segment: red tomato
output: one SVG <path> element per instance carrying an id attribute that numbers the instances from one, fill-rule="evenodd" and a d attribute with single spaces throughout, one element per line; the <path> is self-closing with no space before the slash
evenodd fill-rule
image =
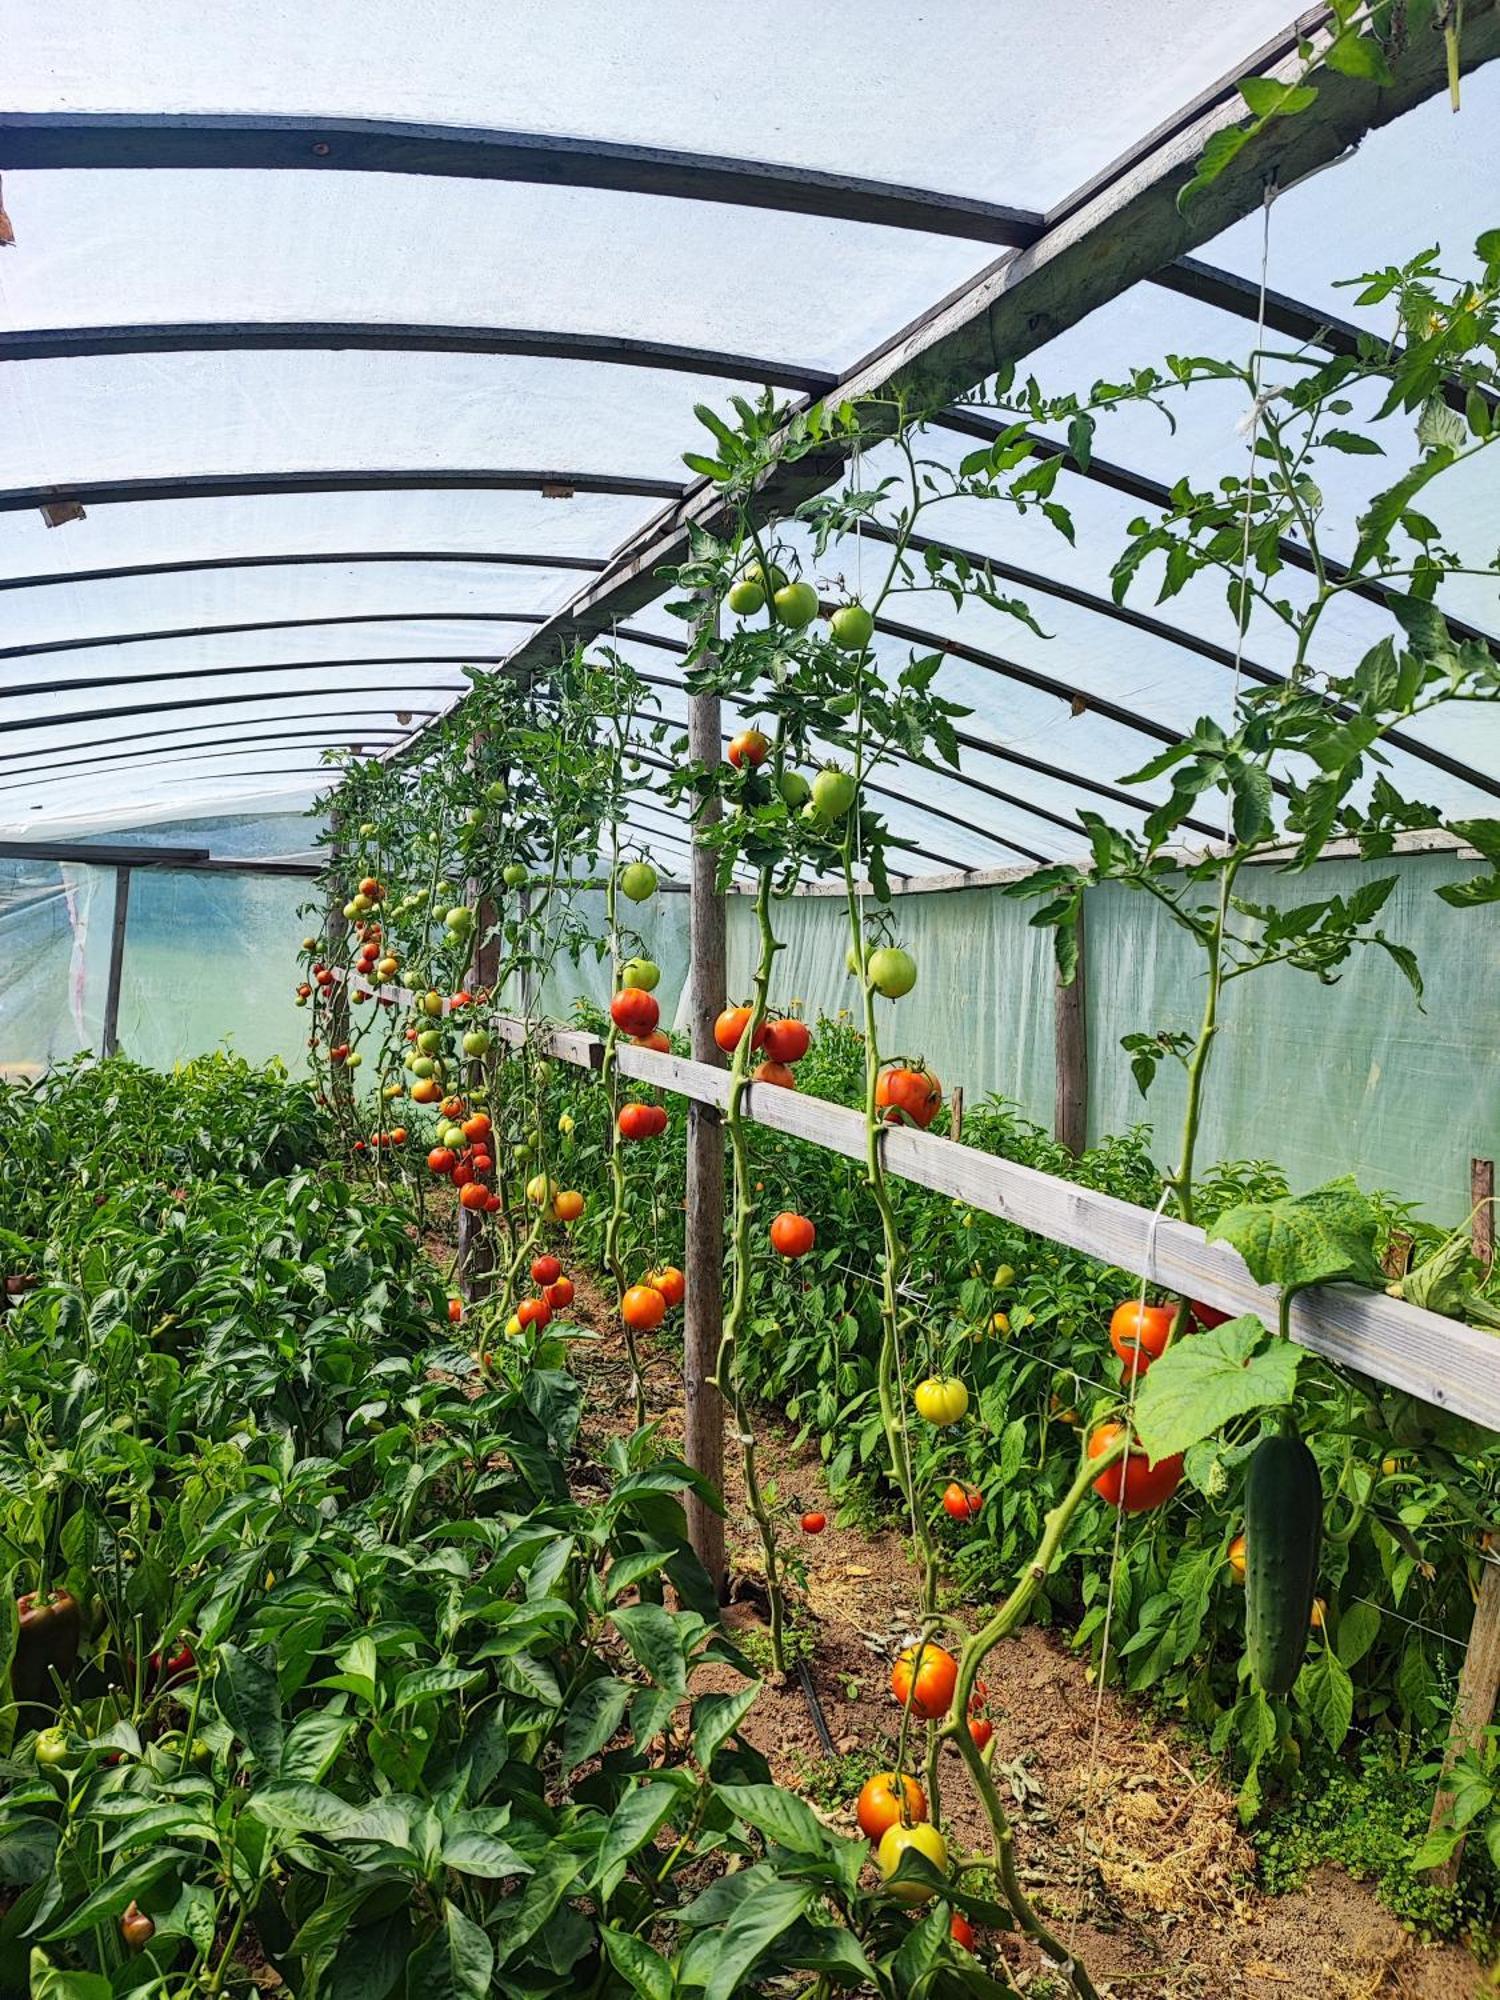
<path id="1" fill-rule="evenodd" d="M 639 1141 L 658 1136 L 666 1129 L 667 1117 L 660 1107 L 638 1103 L 628 1103 L 621 1108 L 617 1121 L 620 1137 L 625 1141 Z"/>
<path id="2" fill-rule="evenodd" d="M 461 1184 L 460 1201 L 462 1207 L 472 1212 L 486 1209 L 490 1197 L 488 1191 L 471 1179 Z M 454 1178 L 456 1183 L 460 1173 L 467 1173 L 468 1169 L 456 1168 Z"/>
<path id="3" fill-rule="evenodd" d="M 953 1912 L 950 1922 L 950 1935 L 953 1941 L 963 1949 L 971 1953 L 975 1950 L 976 1934 L 971 1924 L 961 1913 Z"/>
<path id="4" fill-rule="evenodd" d="M 448 1302 L 448 1316 L 450 1323 L 456 1324 L 461 1323 L 464 1315 L 462 1301 L 456 1298 L 450 1298 Z"/>
<path id="5" fill-rule="evenodd" d="M 969 1723 L 969 1731 L 976 1748 L 982 1753 L 993 1737 L 993 1724 L 987 1717 L 972 1717 Z"/>
<path id="6" fill-rule="evenodd" d="M 715 1041 L 721 1050 L 732 1054 L 743 1037 L 752 1017 L 753 1009 L 748 1006 L 738 1006 L 724 1009 L 717 1017 L 714 1028 Z M 764 1043 L 767 1030 L 764 1021 L 752 1042 L 752 1049 L 759 1049 Z"/>
<path id="7" fill-rule="evenodd" d="M 1110 1321 L 1110 1339 L 1115 1352 L 1123 1360 L 1128 1360 L 1133 1350 L 1138 1349 L 1151 1360 L 1158 1359 L 1167 1347 L 1176 1313 L 1171 1307 L 1150 1304 L 1144 1305 L 1137 1299 L 1124 1302 L 1115 1308 Z"/>
<path id="8" fill-rule="evenodd" d="M 516 1317 L 523 1327 L 535 1326 L 540 1330 L 547 1326 L 551 1318 L 551 1309 L 544 1297 L 535 1297 L 522 1300 L 516 1308 Z"/>
<path id="9" fill-rule="evenodd" d="M 1193 1300 L 1189 1302 L 1189 1308 L 1193 1317 L 1204 1330 L 1210 1330 L 1229 1321 L 1234 1316 L 1230 1313 Z"/>
<path id="10" fill-rule="evenodd" d="M 810 1033 L 805 1023 L 798 1019 L 787 1018 L 768 1021 L 765 1028 L 764 1045 L 767 1056 L 776 1062 L 787 1065 L 795 1064 L 806 1054 L 810 1044 Z"/>
<path id="11" fill-rule="evenodd" d="M 624 987 L 612 998 L 610 1010 L 612 1020 L 619 1030 L 633 1037 L 647 1036 L 657 1027 L 660 1012 L 658 1003 L 650 992 L 637 987 Z"/>
<path id="12" fill-rule="evenodd" d="M 820 1535 L 827 1527 L 827 1517 L 825 1513 L 819 1512 L 807 1512 L 802 1515 L 800 1524 L 803 1532 L 810 1535 Z"/>
<path id="13" fill-rule="evenodd" d="M 735 768 L 754 768 L 763 763 L 770 749 L 769 739 L 759 729 L 751 728 L 740 732 L 732 739 L 728 747 L 728 759 Z"/>
<path id="14" fill-rule="evenodd" d="M 811 1221 L 793 1211 L 784 1211 L 775 1218 L 770 1227 L 770 1239 L 773 1249 L 780 1255 L 787 1258 L 798 1258 L 810 1252 L 816 1242 L 816 1232 Z"/>
<path id="15" fill-rule="evenodd" d="M 530 1272 L 533 1281 L 543 1287 L 556 1283 L 563 1273 L 560 1261 L 556 1256 L 548 1254 L 539 1256 L 532 1261 Z"/>
<path id="16" fill-rule="evenodd" d="M 572 1304 L 575 1296 L 575 1288 L 571 1280 L 564 1277 L 556 1280 L 545 1288 L 543 1295 L 550 1307 L 555 1311 L 563 1310 Z"/>
<path id="17" fill-rule="evenodd" d="M 672 1047 L 670 1036 L 663 1030 L 659 1028 L 648 1035 L 633 1037 L 636 1045 L 664 1053 L 670 1053 Z"/>
<path id="18" fill-rule="evenodd" d="M 460 1161 L 451 1169 L 451 1177 L 454 1184 L 466 1193 L 474 1180 L 473 1167 L 466 1161 Z M 464 1205 L 471 1207 L 475 1205 L 465 1201 Z"/>
<path id="19" fill-rule="evenodd" d="M 488 1153 L 477 1151 L 473 1154 L 471 1164 L 476 1175 L 488 1174 L 493 1170 L 494 1162 Z"/>
<path id="20" fill-rule="evenodd" d="M 879 1074 L 876 1091 L 876 1107 L 886 1113 L 886 1123 L 908 1122 L 924 1130 L 930 1126 L 942 1105 L 942 1089 L 937 1079 L 924 1068 L 913 1068 L 902 1065 L 894 1065 Z"/>
<path id="21" fill-rule="evenodd" d="M 1175 1454 L 1153 1463 L 1141 1449 L 1132 1446 L 1125 1458 L 1112 1464 L 1094 1482 L 1094 1488 L 1108 1504 L 1132 1512 L 1148 1511 L 1163 1503 L 1176 1491 L 1183 1474 L 1183 1456 Z M 1112 1422 L 1101 1425 L 1088 1439 L 1087 1452 L 1090 1459 L 1101 1457 L 1122 1434 L 1122 1426 Z"/>
<path id="22" fill-rule="evenodd" d="M 438 1146 L 430 1150 L 427 1156 L 427 1165 L 434 1174 L 442 1175 L 451 1174 L 456 1164 L 456 1157 L 452 1150 L 446 1147 Z"/>
<path id="23" fill-rule="evenodd" d="M 947 1486 L 942 1496 L 942 1503 L 946 1512 L 956 1521 L 968 1522 L 978 1515 L 983 1506 L 983 1497 L 979 1489 L 954 1481 Z"/>
<path id="24" fill-rule="evenodd" d="M 463 1120 L 461 1128 L 467 1140 L 475 1142 L 488 1138 L 492 1129 L 492 1122 L 485 1112 L 475 1112 Z"/>
<path id="25" fill-rule="evenodd" d="M 497 1192 L 487 1190 L 484 1206 L 486 1213 L 493 1214 L 499 1212 L 503 1205 L 501 1198 Z"/>

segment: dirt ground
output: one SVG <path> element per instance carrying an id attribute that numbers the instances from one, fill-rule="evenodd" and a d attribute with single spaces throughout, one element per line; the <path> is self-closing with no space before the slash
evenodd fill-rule
<path id="1" fill-rule="evenodd" d="M 1110 1691 L 1099 1697 L 1080 1660 L 1043 1630 L 1029 1629 L 991 1655 L 985 1674 L 996 1731 L 992 1765 L 1013 1813 L 1023 1882 L 1056 1934 L 1076 1949 L 1101 1994 L 1146 2000 L 1460 2000 L 1492 1991 L 1467 1951 L 1419 1945 L 1367 1889 L 1336 1868 L 1322 1868 L 1297 1895 L 1269 1897 L 1254 1884 L 1254 1857 L 1239 1829 L 1232 1795 L 1191 1744 Z M 778 1780 L 803 1793 L 836 1825 L 852 1829 L 852 1790 L 867 1769 L 887 1766 L 897 1714 L 887 1689 L 889 1661 L 911 1634 L 916 1612 L 914 1571 L 899 1537 L 836 1528 L 815 1449 L 795 1449 L 770 1416 L 759 1425 L 761 1478 L 797 1508 L 827 1506 L 831 1522 L 821 1537 L 798 1537 L 794 1553 L 807 1564 L 806 1610 L 816 1630 L 807 1666 L 836 1754 L 830 1760 L 796 1676 L 783 1689 L 767 1683 L 743 1732 L 768 1759 Z M 595 1457 L 609 1436 L 633 1427 L 624 1345 L 588 1278 L 580 1278 L 573 1316 L 599 1336 L 574 1348 L 573 1365 L 589 1387 L 582 1445 Z M 754 1601 L 759 1543 L 732 1463 L 726 1493 L 731 1574 L 749 1585 L 726 1617 L 742 1639 L 760 1620 Z M 669 1440 L 680 1444 L 683 1417 L 680 1361 L 670 1337 L 644 1340 L 647 1406 Z M 961 1852 L 987 1849 L 987 1829 L 952 1752 L 943 1787 L 946 1831 Z M 1020 1989 L 1057 1993 L 1037 1955 L 1007 1937 L 980 1944 L 1003 1955 Z"/>

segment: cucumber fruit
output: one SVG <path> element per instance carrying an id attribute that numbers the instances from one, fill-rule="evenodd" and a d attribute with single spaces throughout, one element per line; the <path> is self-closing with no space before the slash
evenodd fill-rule
<path id="1" fill-rule="evenodd" d="M 1286 1695 L 1295 1683 L 1307 1646 L 1322 1534 L 1322 1498 L 1320 1476 L 1312 1454 L 1298 1436 L 1277 1434 L 1262 1439 L 1251 1460 L 1247 1480 L 1245 1514 L 1247 1625 L 1247 1656 L 1254 1681 L 1267 1695 Z"/>

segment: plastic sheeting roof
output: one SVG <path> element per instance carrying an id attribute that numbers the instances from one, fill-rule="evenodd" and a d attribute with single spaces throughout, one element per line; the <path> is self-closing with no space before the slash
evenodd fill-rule
<path id="1" fill-rule="evenodd" d="M 688 483 L 680 453 L 700 443 L 692 406 L 773 384 L 816 392 L 1038 228 L 1078 190 L 1292 25 L 1284 0 L 1206 11 L 1194 0 L 1127 0 L 929 0 L 917 14 L 891 0 L 772 1 L 755 20 L 693 0 L 328 1 L 74 10 L 0 0 L 7 94 L 0 158 L 15 243 L 0 261 L 0 829 L 34 834 L 292 804 L 320 789 L 323 744 L 390 747 L 454 699 L 464 662 L 498 662 Z M 979 502 L 941 508 L 933 532 L 1019 571 L 1047 640 L 985 608 L 924 596 L 891 611 L 916 637 L 880 639 L 893 670 L 931 637 L 956 643 L 941 684 L 973 709 L 961 775 L 887 771 L 882 802 L 919 875 L 1077 853 L 1077 815 L 1159 738 L 1229 704 L 1230 617 L 1216 586 L 1187 591 L 1146 627 L 1108 615 L 1109 569 L 1147 481 L 1213 477 L 1244 462 L 1235 393 L 1180 400 L 1175 437 L 1151 411 L 1128 410 L 1100 429 L 1104 477 L 1063 476 L 1077 543 Z M 1467 79 L 1462 118 L 1434 100 L 1368 136 L 1355 157 L 1284 192 L 1271 209 L 1269 283 L 1318 314 L 1362 315 L 1331 282 L 1441 242 L 1451 269 L 1497 216 L 1483 162 L 1500 119 L 1500 64 Z M 1048 387 L 1077 386 L 1171 352 L 1245 354 L 1254 336 L 1245 317 L 1156 283 L 1131 288 L 1027 360 Z M 1478 810 L 1500 777 L 1500 717 L 1431 718 L 1393 758 L 1395 780 L 1448 811 Z M 649 606 L 620 643 L 680 718 L 680 626 Z M 1444 529 L 1485 554 L 1500 542 L 1500 492 L 1452 481 Z M 1347 663 L 1380 625 L 1374 607 L 1345 598 L 1320 627 L 1321 665 Z M 1258 280 L 1262 225 L 1252 217 L 1201 250 L 1201 263 Z M 1351 524 L 1372 482 L 1365 460 L 1336 468 L 1330 518 Z M 1467 580 L 1444 603 L 1485 631 L 1500 632 L 1493 588 Z M 87 518 L 48 530 L 39 505 L 62 489 L 83 499 Z M 642 798 L 640 832 L 681 858 L 667 823 Z M 1252 626 L 1248 658 L 1275 672 L 1276 634 Z M 956 459 L 973 441 L 936 429 L 926 449 Z"/>

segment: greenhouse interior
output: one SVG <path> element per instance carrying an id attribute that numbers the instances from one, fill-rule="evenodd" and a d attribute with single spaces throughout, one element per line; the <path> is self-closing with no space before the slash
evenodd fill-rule
<path id="1" fill-rule="evenodd" d="M 0 3 L 0 1561 L 0 1995 L 485 2000 L 485 1996 L 1458 2000 L 1500 1989 L 1500 452 L 1500 0 L 1013 1 L 732 9 L 681 0 L 374 0 L 83 7 Z"/>

